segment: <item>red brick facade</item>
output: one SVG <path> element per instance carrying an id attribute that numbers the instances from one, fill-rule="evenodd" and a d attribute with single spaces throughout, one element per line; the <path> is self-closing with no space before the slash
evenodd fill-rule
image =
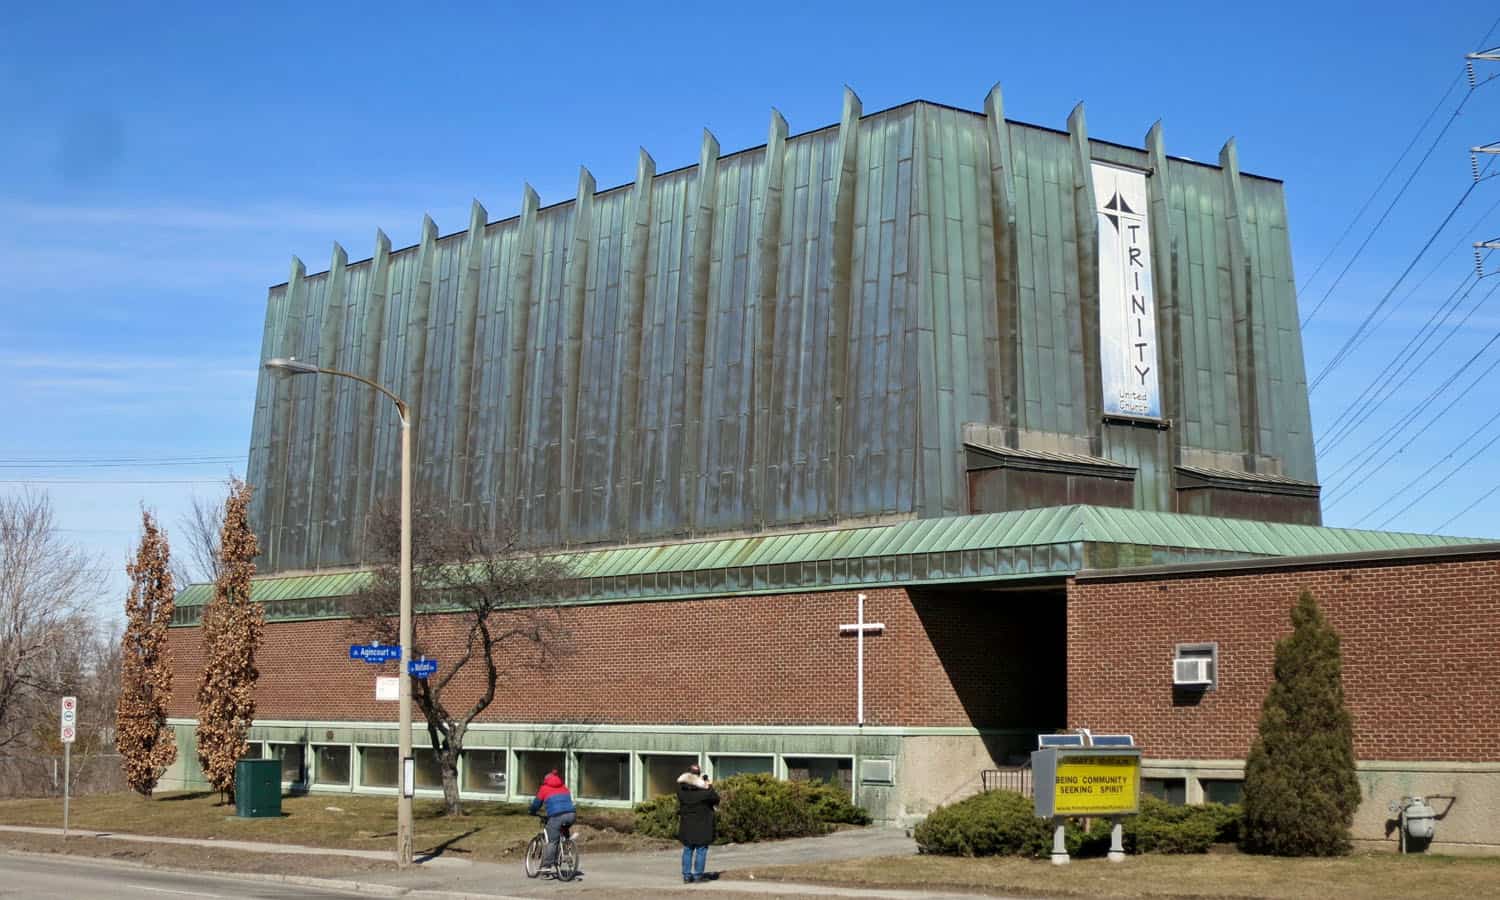
<path id="1" fill-rule="evenodd" d="M 1357 757 L 1364 760 L 1500 761 L 1500 565 L 1494 558 L 1368 562 L 1202 574 L 1167 574 L 1079 580 L 1068 587 L 1068 725 L 1133 734 L 1150 759 L 1244 759 L 1255 735 L 1261 704 L 1271 681 L 1274 641 L 1290 632 L 1289 613 L 1301 589 L 1309 589 L 1342 637 L 1344 690 L 1355 724 Z M 1218 642 L 1218 687 L 1200 694 L 1173 690 L 1171 665 L 1177 643 Z"/>
<path id="2" fill-rule="evenodd" d="M 856 639 L 839 633 L 838 625 L 855 621 L 856 593 L 836 592 L 564 607 L 558 613 L 572 638 L 573 652 L 557 671 L 515 670 L 481 721 L 731 725 L 853 725 L 856 711 Z M 885 623 L 885 633 L 866 637 L 865 704 L 867 725 L 1047 728 L 1062 724 L 1062 594 L 988 593 L 962 588 L 917 592 L 895 589 L 867 591 L 866 621 Z M 373 700 L 374 675 L 395 673 L 396 665 L 373 666 L 348 659 L 348 644 L 363 641 L 346 620 L 268 623 L 259 658 L 258 718 L 265 720 L 390 721 L 396 705 Z M 201 629 L 193 627 L 170 632 L 177 670 L 173 716 L 194 716 L 193 696 L 201 668 Z M 448 619 L 452 626 L 434 654 L 440 664 L 457 656 L 458 622 Z"/>

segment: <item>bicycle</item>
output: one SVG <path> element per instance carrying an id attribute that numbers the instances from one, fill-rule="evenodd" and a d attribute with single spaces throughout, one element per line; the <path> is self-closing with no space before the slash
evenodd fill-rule
<path id="1" fill-rule="evenodd" d="M 556 862 L 556 878 L 565 882 L 573 880 L 578 873 L 579 856 L 576 845 L 570 834 L 571 826 L 565 826 L 561 831 Z M 542 827 L 540 832 L 531 839 L 527 846 L 523 861 L 524 870 L 527 878 L 537 878 L 540 873 L 547 843 L 546 816 L 540 816 Z"/>

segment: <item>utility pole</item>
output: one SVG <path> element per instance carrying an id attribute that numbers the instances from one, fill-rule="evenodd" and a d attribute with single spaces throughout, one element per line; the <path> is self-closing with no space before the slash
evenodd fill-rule
<path id="1" fill-rule="evenodd" d="M 1466 54 L 1465 63 L 1469 87 L 1471 92 L 1481 84 L 1476 76 L 1475 62 L 1500 62 L 1500 46 L 1486 50 Z M 1500 250 L 1500 239 L 1480 241 L 1473 243 L 1476 277 L 1481 279 L 1487 275 L 1500 274 L 1500 270 L 1486 272 L 1484 266 L 1489 251 Z M 1475 184 L 1495 175 L 1482 175 L 1478 161 L 1479 155 L 1500 155 L 1500 141 L 1496 141 L 1470 148 L 1471 171 Z M 1484 82 L 1491 80 L 1497 75 L 1490 75 Z M 1486 171 L 1495 160 L 1491 160 L 1486 166 Z"/>

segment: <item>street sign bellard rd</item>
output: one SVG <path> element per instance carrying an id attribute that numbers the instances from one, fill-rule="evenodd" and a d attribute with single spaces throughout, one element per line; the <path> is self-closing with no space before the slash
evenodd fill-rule
<path id="1" fill-rule="evenodd" d="M 408 666 L 409 673 L 412 677 L 425 679 L 436 672 L 438 665 L 436 660 L 424 659 L 409 661 Z"/>
<path id="2" fill-rule="evenodd" d="M 70 744 L 76 740 L 76 726 L 77 704 L 76 697 L 69 696 L 61 698 L 60 737 L 62 742 Z"/>

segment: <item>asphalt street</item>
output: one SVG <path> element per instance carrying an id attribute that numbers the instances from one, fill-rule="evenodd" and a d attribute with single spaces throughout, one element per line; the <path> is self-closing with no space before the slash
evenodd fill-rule
<path id="1" fill-rule="evenodd" d="M 292 898 L 359 897 L 363 894 L 332 891 L 306 886 L 210 875 L 141 869 L 73 857 L 37 858 L 0 853 L 0 898 L 25 898 L 29 900 L 93 900 L 97 898 L 159 898 L 252 898 L 256 900 L 288 900 Z"/>

